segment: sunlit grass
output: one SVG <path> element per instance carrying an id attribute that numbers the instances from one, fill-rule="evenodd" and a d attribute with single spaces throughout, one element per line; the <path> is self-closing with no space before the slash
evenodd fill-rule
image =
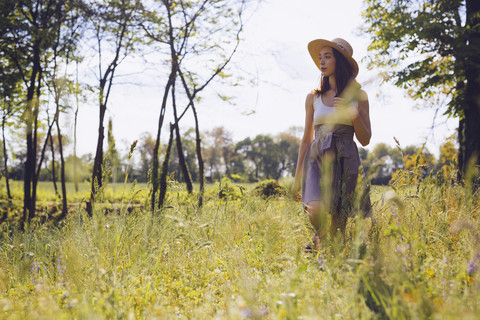
<path id="1" fill-rule="evenodd" d="M 54 318 L 103 319 L 121 318 L 170 319 L 234 319 L 257 318 L 280 319 L 373 319 L 377 318 L 434 319 L 478 319 L 480 295 L 479 267 L 480 263 L 480 207 L 478 195 L 473 196 L 457 185 L 437 185 L 432 181 L 423 181 L 418 185 L 397 187 L 396 191 L 389 187 L 373 188 L 374 220 L 352 219 L 347 227 L 347 243 L 343 245 L 326 240 L 320 254 L 305 254 L 303 249 L 312 234 L 301 205 L 287 198 L 263 199 L 251 194 L 247 185 L 236 201 L 228 197 L 219 200 L 216 184 L 210 186 L 203 209 L 198 208 L 195 196 L 187 196 L 182 186 L 173 184 L 165 208 L 153 216 L 148 208 L 136 207 L 133 211 L 127 210 L 134 196 L 141 204 L 146 193 L 124 192 L 123 205 L 115 214 L 106 214 L 100 205 L 92 218 L 88 218 L 82 208 L 74 209 L 58 227 L 48 224 L 32 225 L 27 232 L 12 231 L 4 222 L 0 245 L 0 317 L 9 319 Z M 105 193 L 103 199 L 108 200 L 112 195 Z M 283 181 L 286 187 L 291 181 Z"/>

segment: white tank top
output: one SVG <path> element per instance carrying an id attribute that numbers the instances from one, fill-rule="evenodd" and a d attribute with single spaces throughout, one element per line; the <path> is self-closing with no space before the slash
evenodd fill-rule
<path id="1" fill-rule="evenodd" d="M 340 124 L 353 126 L 350 114 L 344 109 L 340 107 L 329 107 L 324 104 L 320 95 L 315 95 L 313 104 L 314 110 L 314 125 L 329 124 Z"/>

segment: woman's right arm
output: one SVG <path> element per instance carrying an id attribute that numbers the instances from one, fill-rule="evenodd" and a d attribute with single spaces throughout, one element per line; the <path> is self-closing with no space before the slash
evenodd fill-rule
<path id="1" fill-rule="evenodd" d="M 313 105 L 314 97 L 314 93 L 309 93 L 306 98 L 305 105 L 305 121 L 304 132 L 302 140 L 300 145 L 295 175 L 295 179 L 294 184 L 292 188 L 292 194 L 295 200 L 300 201 L 301 199 L 300 193 L 302 176 L 303 168 L 303 162 L 307 149 L 309 145 L 312 141 L 314 136 L 314 124 L 313 120 L 314 110 Z"/>

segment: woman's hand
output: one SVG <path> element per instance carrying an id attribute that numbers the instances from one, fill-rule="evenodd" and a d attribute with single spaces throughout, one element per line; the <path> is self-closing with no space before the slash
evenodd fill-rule
<path id="1" fill-rule="evenodd" d="M 344 99 L 340 97 L 336 97 L 334 98 L 334 102 L 333 106 L 337 108 L 338 107 L 344 107 L 348 104 L 346 104 L 345 99 Z"/>
<path id="2" fill-rule="evenodd" d="M 334 99 L 334 104 L 333 106 L 337 108 L 343 108 L 343 110 L 352 120 L 352 121 L 358 117 L 358 109 L 354 106 L 352 104 L 348 104 L 344 98 L 336 97 Z"/>
<path id="3" fill-rule="evenodd" d="M 293 185 L 291 190 L 292 194 L 292 197 L 295 201 L 300 202 L 302 199 L 302 197 L 300 193 L 300 183 L 296 181 L 295 181 Z"/>

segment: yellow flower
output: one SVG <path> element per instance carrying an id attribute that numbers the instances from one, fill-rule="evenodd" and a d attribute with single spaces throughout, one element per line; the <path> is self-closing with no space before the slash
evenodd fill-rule
<path id="1" fill-rule="evenodd" d="M 435 271 L 432 269 L 430 268 L 426 270 L 426 274 L 430 277 L 433 277 L 431 278 L 435 277 Z"/>

